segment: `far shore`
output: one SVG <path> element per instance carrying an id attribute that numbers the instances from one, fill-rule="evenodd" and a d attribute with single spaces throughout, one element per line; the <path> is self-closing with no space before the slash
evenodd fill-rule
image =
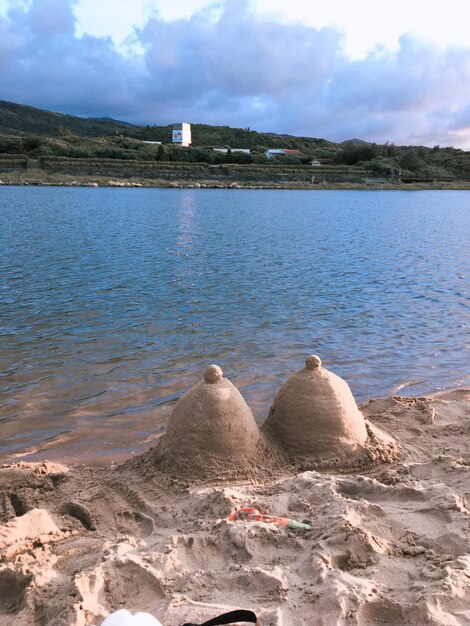
<path id="1" fill-rule="evenodd" d="M 191 180 L 166 180 L 139 178 L 114 178 L 107 176 L 101 176 L 49 174 L 35 170 L 33 172 L 14 172 L 0 173 L 0 186 L 92 187 L 137 188 L 234 189 L 274 189 L 297 190 L 328 190 L 333 189 L 356 190 L 470 190 L 470 180 L 444 181 L 412 183 L 359 182 L 342 182 L 322 181 L 316 184 L 309 182 L 239 182 L 235 181 L 225 182 L 206 180 L 197 181 Z"/>

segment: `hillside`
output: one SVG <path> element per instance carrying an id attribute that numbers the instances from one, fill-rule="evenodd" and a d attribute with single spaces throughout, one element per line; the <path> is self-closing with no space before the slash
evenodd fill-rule
<path id="1" fill-rule="evenodd" d="M 35 107 L 0 100 L 0 134 L 10 134 L 19 133 L 32 134 L 40 136 L 56 136 L 65 129 L 70 133 L 86 137 L 95 137 L 118 132 L 131 128 L 130 124 L 110 119 L 84 118 L 43 110 Z"/>
<path id="2" fill-rule="evenodd" d="M 127 171 L 131 175 L 134 162 L 184 162 L 191 163 L 256 165 L 271 168 L 275 166 L 310 166 L 313 159 L 321 161 L 321 170 L 315 169 L 316 178 L 337 177 L 336 170 L 346 167 L 357 172 L 357 177 L 366 176 L 377 179 L 412 181 L 417 179 L 427 181 L 470 180 L 470 152 L 449 147 L 397 146 L 388 143 L 381 145 L 353 139 L 337 144 L 323 139 L 259 132 L 246 128 L 192 124 L 193 147 L 184 149 L 171 145 L 171 125 L 159 126 L 138 126 L 105 118 L 98 119 L 82 118 L 45 111 L 33 107 L 0 101 L 0 159 L 4 168 L 16 166 L 19 158 L 41 159 L 53 158 L 91 160 L 111 159 L 128 162 Z M 298 149 L 299 155 L 283 155 L 270 159 L 264 158 L 264 151 L 268 148 Z M 222 154 L 212 151 L 212 147 L 250 148 L 251 154 L 235 153 Z M 145 141 L 159 142 L 163 145 L 150 144 Z"/>
<path id="3" fill-rule="evenodd" d="M 8 135 L 21 133 L 38 137 L 53 137 L 71 135 L 82 137 L 100 137 L 118 134 L 140 140 L 170 142 L 172 125 L 158 126 L 137 126 L 107 118 L 84 118 L 52 112 L 25 105 L 0 100 L 0 134 Z M 247 128 L 243 129 L 232 128 L 228 126 L 213 126 L 202 124 L 192 124 L 193 145 L 199 147 L 226 146 L 252 148 L 291 148 L 309 152 L 318 148 L 324 148 L 335 151 L 337 144 L 321 139 L 267 133 L 258 133 Z"/>
<path id="4" fill-rule="evenodd" d="M 298 149 L 307 153 L 317 150 L 325 150 L 332 154 L 339 149 L 338 145 L 324 139 L 294 136 L 285 134 L 263 133 L 246 128 L 232 128 L 228 126 L 214 126 L 196 123 L 191 125 L 193 145 L 198 147 L 227 146 L 234 148 L 267 149 L 272 148 Z M 168 142 L 171 135 L 171 125 L 166 126 L 156 126 L 134 127 L 125 130 L 126 135 L 144 140 Z"/>

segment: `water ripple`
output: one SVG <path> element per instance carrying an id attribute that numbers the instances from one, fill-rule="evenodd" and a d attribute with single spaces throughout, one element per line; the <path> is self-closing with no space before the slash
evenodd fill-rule
<path id="1" fill-rule="evenodd" d="M 199 378 L 206 363 L 217 361 L 240 388 L 260 422 L 265 417 L 277 389 L 310 351 L 321 354 L 326 365 L 349 381 L 358 400 L 394 392 L 417 394 L 468 381 L 470 357 L 470 289 L 468 243 L 470 236 L 469 192 L 346 192 L 139 190 L 124 194 L 105 189 L 0 188 L 0 387 L 3 399 L 0 415 L 3 436 L 2 459 L 17 453 L 29 458 L 69 454 L 75 457 L 86 453 L 109 455 L 111 450 L 136 449 L 158 437 L 175 400 Z"/>

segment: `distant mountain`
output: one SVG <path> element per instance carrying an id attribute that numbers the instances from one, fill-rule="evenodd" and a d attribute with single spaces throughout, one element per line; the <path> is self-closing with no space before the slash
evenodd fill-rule
<path id="1" fill-rule="evenodd" d="M 63 132 L 85 137 L 96 137 L 118 132 L 121 133 L 134 127 L 130 124 L 114 120 L 110 118 L 85 118 L 47 111 L 34 107 L 0 100 L 0 134 L 22 133 L 40 136 L 56 136 Z"/>
<path id="2" fill-rule="evenodd" d="M 354 138 L 352 139 L 346 140 L 342 142 L 341 143 L 340 145 L 344 147 L 345 146 L 352 146 L 357 147 L 365 145 L 369 143 L 369 142 L 362 140 L 358 138 Z"/>
<path id="3" fill-rule="evenodd" d="M 130 124 L 121 120 L 117 120 L 111 117 L 107 116 L 103 116 L 99 117 L 95 116 L 89 116 L 86 118 L 82 118 L 84 119 L 98 121 L 102 121 L 111 122 L 115 124 L 121 124 L 127 127 L 128 126 L 134 126 Z"/>

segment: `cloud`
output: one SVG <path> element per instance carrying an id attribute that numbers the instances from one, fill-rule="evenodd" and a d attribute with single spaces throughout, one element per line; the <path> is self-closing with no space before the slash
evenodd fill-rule
<path id="1" fill-rule="evenodd" d="M 136 70 L 139 64 L 137 59 L 131 60 L 124 57 L 116 51 L 109 39 L 85 36 L 78 38 L 75 34 L 75 18 L 73 12 L 73 3 L 66 0 L 34 0 L 27 9 L 19 4 L 13 5 L 6 18 L 0 18 L 0 75 L 1 95 L 3 99 L 21 102 L 57 111 L 87 115 L 102 115 L 110 109 L 123 115 L 135 106 L 134 94 L 139 85 L 139 79 Z"/>
<path id="2" fill-rule="evenodd" d="M 155 13 L 142 28 L 136 29 L 127 49 L 116 49 L 111 39 L 76 34 L 75 0 L 33 0 L 29 7 L 13 3 L 7 16 L 0 19 L 0 80 L 2 98 L 79 115 L 111 116 L 139 123 L 159 124 L 179 120 L 239 126 L 342 140 L 355 136 L 379 142 L 470 145 L 468 103 L 470 99 L 470 48 L 439 49 L 408 35 L 401 37 L 399 49 L 392 52 L 378 47 L 362 59 L 354 61 L 344 54 L 343 35 L 332 27 L 317 29 L 297 23 L 281 23 L 255 12 L 247 0 L 227 0 L 199 11 L 187 19 L 168 22 Z"/>

